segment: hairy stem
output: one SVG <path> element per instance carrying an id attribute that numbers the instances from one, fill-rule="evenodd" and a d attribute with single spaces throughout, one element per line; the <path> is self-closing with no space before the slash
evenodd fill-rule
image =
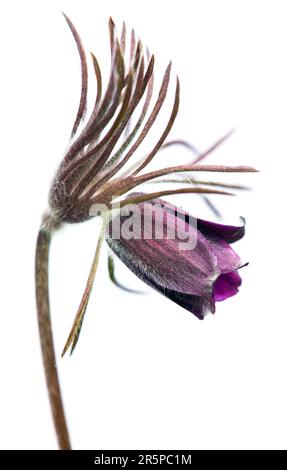
<path id="1" fill-rule="evenodd" d="M 38 235 L 36 250 L 36 263 L 35 267 L 36 285 L 36 296 L 38 320 L 39 331 L 43 361 L 52 414 L 59 447 L 62 450 L 70 450 L 71 446 L 66 422 L 57 370 L 54 347 L 49 304 L 48 267 L 50 242 L 51 240 L 51 230 L 47 228 L 41 228 Z"/>

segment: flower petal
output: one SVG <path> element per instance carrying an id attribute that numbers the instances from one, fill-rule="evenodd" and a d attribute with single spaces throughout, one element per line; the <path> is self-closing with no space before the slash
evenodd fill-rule
<path id="1" fill-rule="evenodd" d="M 242 225 L 240 226 L 225 225 L 197 218 L 197 227 L 200 232 L 204 235 L 214 235 L 224 240 L 228 243 L 233 243 L 239 240 L 244 237 L 245 231 L 245 219 L 241 216 Z M 177 216 L 185 220 L 187 220 L 190 216 L 186 211 L 160 198 L 153 199 L 153 203 L 158 203 L 164 205 L 167 210 L 177 211 Z M 132 193 L 128 195 L 130 196 L 140 195 L 144 193 L 137 192 Z"/>
<path id="2" fill-rule="evenodd" d="M 183 308 L 194 314 L 198 319 L 203 320 L 208 312 L 215 313 L 215 300 L 213 296 L 197 296 L 176 291 L 162 288 L 160 286 L 151 284 L 149 279 L 142 278 L 143 282 L 144 281 L 153 288 Z"/>
<path id="3" fill-rule="evenodd" d="M 237 269 L 241 266 L 241 262 L 240 258 L 237 253 L 233 250 L 227 242 L 222 239 L 218 237 L 206 235 L 206 239 L 209 241 L 210 245 L 214 251 L 215 255 L 217 259 L 219 269 L 221 274 L 227 273 L 233 271 Z"/>
<path id="4" fill-rule="evenodd" d="M 213 282 L 221 272 L 218 266 L 216 250 L 197 229 L 158 204 L 142 203 L 132 207 L 138 209 L 130 216 L 128 206 L 115 216 L 109 224 L 106 236 L 107 242 L 111 248 L 126 265 L 139 277 L 153 287 L 157 286 L 161 289 L 199 296 L 211 296 Z M 190 241 L 193 249 L 182 249 Z"/>
<path id="5" fill-rule="evenodd" d="M 179 225 L 179 219 L 185 222 L 185 231 L 188 224 L 192 223 L 192 226 L 197 229 L 197 236 L 199 240 L 201 234 L 208 240 L 212 247 L 218 260 L 218 266 L 221 273 L 233 271 L 240 267 L 241 262 L 240 258 L 229 245 L 230 241 L 234 242 L 243 237 L 245 230 L 245 221 L 242 217 L 243 225 L 239 227 L 219 224 L 191 217 L 189 213 L 182 209 L 160 198 L 157 198 L 144 203 L 147 208 L 149 203 L 150 204 L 164 208 L 164 211 L 175 216 L 176 216 Z M 128 196 L 131 197 L 144 194 L 142 193 L 132 193 Z"/>
<path id="6" fill-rule="evenodd" d="M 242 281 L 237 271 L 227 273 L 223 274 L 218 277 L 214 284 L 214 290 L 213 295 L 215 301 L 222 301 L 230 297 L 235 295 L 238 291 Z"/>
<path id="7" fill-rule="evenodd" d="M 228 243 L 233 243 L 239 240 L 244 236 L 245 232 L 245 218 L 241 217 L 243 224 L 242 226 L 237 226 L 225 225 L 209 221 L 206 221 L 202 219 L 197 219 L 198 229 L 205 235 L 209 235 L 213 234 L 224 240 Z"/>

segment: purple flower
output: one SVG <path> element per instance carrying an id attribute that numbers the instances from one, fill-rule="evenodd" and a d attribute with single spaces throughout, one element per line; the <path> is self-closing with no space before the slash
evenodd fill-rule
<path id="1" fill-rule="evenodd" d="M 77 343 L 97 270 L 105 227 L 111 217 L 118 213 L 120 207 L 133 204 L 140 208 L 151 207 L 151 200 L 169 195 L 184 194 L 200 194 L 208 204 L 213 205 L 206 196 L 211 194 L 232 195 L 229 190 L 243 190 L 245 186 L 220 182 L 192 176 L 203 172 L 214 173 L 247 173 L 257 171 L 250 166 L 209 165 L 201 163 L 211 153 L 229 136 L 230 131 L 206 150 L 184 165 L 172 161 L 169 166 L 161 165 L 157 170 L 150 170 L 149 165 L 164 148 L 174 145 L 183 145 L 194 152 L 194 147 L 184 140 L 167 140 L 178 113 L 180 101 L 180 86 L 178 78 L 172 79 L 170 61 L 158 86 L 154 79 L 155 59 L 142 44 L 133 30 L 128 35 L 124 23 L 119 37 L 113 20 L 109 19 L 109 29 L 111 61 L 108 83 L 103 87 L 101 68 L 95 55 L 91 56 L 95 79 L 96 93 L 91 112 L 87 117 L 88 101 L 88 59 L 79 34 L 70 19 L 64 15 L 74 38 L 80 58 L 82 84 L 79 104 L 71 135 L 70 143 L 53 179 L 49 194 L 49 207 L 43 218 L 41 231 L 51 234 L 65 223 L 80 223 L 100 215 L 103 221 L 85 290 L 63 352 L 69 348 L 73 351 Z M 197 245 L 192 251 L 180 250 L 176 239 L 152 240 L 107 240 L 133 271 L 147 283 L 202 318 L 208 310 L 214 312 L 214 303 L 236 293 L 240 282 L 236 270 L 240 264 L 239 259 L 228 244 L 235 236 L 236 228 L 226 228 L 226 238 L 217 233 L 219 226 L 199 220 L 199 230 L 189 227 L 197 237 Z M 173 99 L 163 127 L 159 126 L 158 132 L 150 146 L 143 152 L 142 143 L 147 140 L 151 130 L 156 124 L 173 82 Z M 140 186 L 153 182 L 160 183 L 160 190 L 137 196 L 130 195 Z M 179 215 L 174 218 L 182 229 L 186 224 Z M 164 186 L 168 184 L 181 183 L 180 187 L 175 188 Z M 158 209 L 159 213 L 167 213 L 162 209 Z M 113 267 L 110 272 L 113 281 Z"/>
<path id="2" fill-rule="evenodd" d="M 197 176 L 202 172 L 215 173 L 247 173 L 257 171 L 250 166 L 206 165 L 201 162 L 225 141 L 230 132 L 200 154 L 189 142 L 181 139 L 167 140 L 178 113 L 180 101 L 180 86 L 178 77 L 173 81 L 171 74 L 171 61 L 167 66 L 160 83 L 154 80 L 155 59 L 144 46 L 133 30 L 128 34 L 124 22 L 119 36 L 113 20 L 109 19 L 109 31 L 111 58 L 110 72 L 107 84 L 103 87 L 101 69 L 96 57 L 91 54 L 96 90 L 94 101 L 90 114 L 86 116 L 88 105 L 88 59 L 79 34 L 70 19 L 64 14 L 78 50 L 81 68 L 81 91 L 79 104 L 68 147 L 52 181 L 49 193 L 49 206 L 43 217 L 37 240 L 35 271 L 37 311 L 42 353 L 52 411 L 60 449 L 71 449 L 62 401 L 55 359 L 49 304 L 49 277 L 48 272 L 49 248 L 53 233 L 66 223 L 81 223 L 97 216 L 101 217 L 102 224 L 85 289 L 62 354 L 68 350 L 72 353 L 78 341 L 98 267 L 102 244 L 105 237 L 110 247 L 131 270 L 146 283 L 202 320 L 207 312 L 215 313 L 215 303 L 236 294 L 241 283 L 237 270 L 241 265 L 240 259 L 229 245 L 244 236 L 244 227 L 226 226 L 198 219 L 196 225 L 190 215 L 158 198 L 179 194 L 201 195 L 210 208 L 218 212 L 206 195 L 233 195 L 229 190 L 244 190 L 246 186 L 211 180 Z M 164 162 L 157 170 L 151 170 L 149 166 L 161 151 L 174 145 L 181 145 L 198 154 L 189 162 L 180 165 L 177 158 L 168 165 Z M 153 182 L 162 186 L 155 192 L 130 194 L 145 184 Z M 163 109 L 172 80 L 174 89 L 170 110 Z M 143 151 L 142 146 L 157 122 L 159 127 L 150 144 Z M 108 262 L 110 278 L 116 284 L 121 287 L 114 275 L 113 258 L 109 255 Z M 157 117 L 164 114 L 167 120 L 162 128 Z M 136 216 L 131 221 L 128 211 L 133 207 Z M 174 189 L 165 185 L 174 183 L 182 185 Z M 119 236 L 114 236 L 113 229 L 117 229 Z"/>
<path id="3" fill-rule="evenodd" d="M 215 313 L 215 302 L 224 300 L 236 294 L 241 283 L 241 279 L 237 271 L 241 264 L 240 258 L 230 245 L 244 236 L 244 225 L 238 227 L 219 224 L 199 219 L 194 219 L 187 213 L 173 205 L 160 199 L 138 203 L 136 212 L 132 206 L 130 212 L 127 205 L 110 221 L 106 231 L 106 240 L 111 249 L 131 271 L 147 284 L 201 319 L 209 312 Z M 155 226 L 159 220 L 162 224 L 162 228 Z M 113 239 L 113 233 L 120 235 Z M 156 228 L 160 237 L 155 236 Z"/>

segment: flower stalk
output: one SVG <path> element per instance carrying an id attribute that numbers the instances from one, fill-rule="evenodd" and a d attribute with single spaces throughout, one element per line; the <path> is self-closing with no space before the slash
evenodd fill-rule
<path id="1" fill-rule="evenodd" d="M 51 239 L 53 229 L 45 226 L 40 228 L 38 235 L 36 247 L 35 279 L 36 287 L 36 296 L 38 323 L 41 346 L 44 368 L 48 392 L 55 429 L 60 450 L 71 450 L 71 445 L 65 415 L 63 403 L 57 369 L 52 329 L 50 313 L 48 272 L 49 262 L 49 255 Z"/>

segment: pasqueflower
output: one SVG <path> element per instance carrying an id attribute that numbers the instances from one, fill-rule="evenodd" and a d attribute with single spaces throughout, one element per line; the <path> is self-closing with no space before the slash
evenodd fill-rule
<path id="1" fill-rule="evenodd" d="M 146 171 L 146 168 L 162 148 L 170 144 L 166 140 L 178 112 L 180 91 L 179 80 L 176 79 L 173 103 L 164 129 L 159 131 L 159 136 L 148 152 L 143 154 L 140 145 L 154 125 L 165 101 L 171 79 L 171 63 L 167 66 L 160 86 L 154 99 L 154 56 L 149 54 L 132 30 L 128 50 L 125 24 L 118 39 L 113 21 L 109 21 L 111 57 L 110 76 L 103 94 L 101 70 L 95 55 L 91 55 L 97 86 L 96 98 L 89 118 L 85 119 L 88 91 L 88 69 L 87 58 L 79 36 L 70 19 L 65 16 L 78 48 L 81 66 L 82 82 L 80 102 L 72 132 L 69 147 L 54 177 L 49 194 L 49 207 L 44 215 L 37 242 L 36 259 L 36 291 L 38 318 L 44 364 L 51 405 L 60 448 L 65 449 L 71 448 L 64 414 L 55 362 L 49 307 L 48 284 L 48 261 L 51 236 L 64 222 L 71 223 L 83 222 L 98 214 L 102 216 L 103 224 L 85 291 L 63 353 L 69 348 L 74 349 L 78 339 L 97 268 L 101 246 L 105 236 L 110 246 L 129 267 L 133 271 L 147 283 L 196 315 L 201 319 L 209 309 L 213 313 L 215 301 L 224 299 L 237 292 L 240 280 L 237 270 L 240 266 L 240 260 L 228 244 L 243 236 L 244 229 L 224 226 L 199 220 L 196 228 L 190 225 L 189 230 L 198 237 L 196 246 L 190 250 L 178 250 L 178 239 L 127 241 L 123 237 L 116 241 L 109 237 L 107 229 L 113 220 L 118 221 L 121 229 L 122 207 L 132 204 L 136 205 L 140 211 L 157 201 L 162 196 L 183 193 L 217 194 L 228 195 L 230 189 L 237 189 L 237 186 L 185 177 L 195 172 L 251 172 L 256 170 L 246 166 L 201 165 L 201 160 L 223 141 L 224 137 L 189 164 L 168 166 L 155 171 Z M 130 194 L 133 189 L 148 182 L 159 181 L 164 184 L 168 175 L 183 183 L 183 187 L 140 194 Z M 188 223 L 178 214 L 173 216 L 181 230 Z M 162 214 L 165 218 L 170 209 L 156 208 L 155 218 Z"/>
<path id="2" fill-rule="evenodd" d="M 230 245 L 244 236 L 244 224 L 240 226 L 228 226 L 199 219 L 195 219 L 185 212 L 175 206 L 160 199 L 153 200 L 140 203 L 136 206 L 136 211 L 131 207 L 132 216 L 127 207 L 116 215 L 106 227 L 106 240 L 112 250 L 129 269 L 147 284 L 201 319 L 209 312 L 215 313 L 215 302 L 224 300 L 236 294 L 241 283 L 241 279 L 237 271 L 242 265 L 239 257 Z"/>

